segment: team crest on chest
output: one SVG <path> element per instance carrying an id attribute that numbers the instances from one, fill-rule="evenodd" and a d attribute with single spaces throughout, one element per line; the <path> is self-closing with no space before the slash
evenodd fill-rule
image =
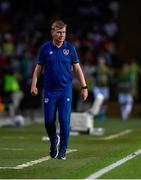
<path id="1" fill-rule="evenodd" d="M 64 55 L 68 55 L 69 53 L 69 49 L 63 49 L 63 51 Z"/>

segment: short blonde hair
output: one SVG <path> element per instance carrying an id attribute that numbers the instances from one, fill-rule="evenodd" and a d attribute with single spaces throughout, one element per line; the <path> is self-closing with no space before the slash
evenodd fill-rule
<path id="1" fill-rule="evenodd" d="M 56 30 L 54 29 L 56 28 L 61 29 L 68 26 L 61 20 L 57 20 L 53 22 L 51 28 L 52 31 Z"/>

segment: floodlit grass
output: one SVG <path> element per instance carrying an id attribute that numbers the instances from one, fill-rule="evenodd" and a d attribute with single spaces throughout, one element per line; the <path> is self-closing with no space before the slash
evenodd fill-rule
<path id="1" fill-rule="evenodd" d="M 134 130 L 130 133 L 114 139 L 106 141 L 99 139 L 101 138 L 93 135 L 70 136 L 69 149 L 76 149 L 79 151 L 71 153 L 67 155 L 67 160 L 65 161 L 54 159 L 49 160 L 36 165 L 19 170 L 11 169 L 0 169 L 0 179 L 21 179 L 19 178 L 26 179 L 52 179 L 57 178 L 61 179 L 66 178 L 85 178 L 91 174 L 123 158 L 133 152 L 141 148 L 141 120 L 136 118 L 127 121 L 123 121 L 117 118 L 108 118 L 103 121 L 95 121 L 95 127 L 101 127 L 105 128 L 105 134 L 100 137 L 105 137 L 110 135 L 115 134 L 128 129 Z M 35 124 L 24 128 L 0 128 L 0 167 L 12 167 L 31 161 L 36 160 L 43 157 L 48 155 L 49 147 L 49 141 L 42 141 L 42 136 L 46 135 L 43 124 Z M 141 178 L 141 170 L 140 166 L 141 162 L 141 154 L 131 160 L 107 173 L 99 178 L 115 179 L 119 178 L 126 179 L 124 178 L 132 179 Z M 17 147 L 17 150 L 13 149 Z"/>

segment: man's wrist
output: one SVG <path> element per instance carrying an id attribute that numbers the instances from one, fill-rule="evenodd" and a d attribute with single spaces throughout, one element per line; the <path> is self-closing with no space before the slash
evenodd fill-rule
<path id="1" fill-rule="evenodd" d="M 86 86 L 82 86 L 81 89 L 88 89 L 87 84 Z"/>

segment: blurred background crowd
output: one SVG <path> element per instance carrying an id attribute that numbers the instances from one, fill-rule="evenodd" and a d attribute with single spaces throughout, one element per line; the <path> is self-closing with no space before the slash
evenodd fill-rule
<path id="1" fill-rule="evenodd" d="M 106 100 L 108 104 L 115 102 L 118 104 L 118 96 L 121 90 L 131 92 L 134 99 L 134 103 L 140 104 L 141 98 L 140 92 L 141 78 L 141 66 L 140 59 L 136 57 L 132 57 L 127 60 L 123 59 L 118 53 L 119 37 L 120 1 L 118 0 L 75 0 L 73 1 L 57 0 L 50 1 L 46 0 L 42 0 L 38 1 L 34 0 L 23 1 L 15 0 L 11 1 L 7 0 L 0 0 L 0 111 L 11 113 L 11 117 L 16 113 L 23 113 L 28 109 L 36 110 L 42 108 L 42 90 L 40 92 L 37 97 L 31 97 L 30 92 L 30 88 L 32 75 L 36 62 L 39 46 L 46 41 L 50 39 L 50 23 L 55 19 L 62 19 L 68 24 L 67 31 L 68 31 L 67 38 L 70 41 L 75 45 L 79 55 L 80 63 L 86 76 L 89 92 L 89 97 L 86 103 L 84 105 L 80 100 L 79 93 L 80 89 L 79 81 L 78 83 L 74 76 L 73 95 L 73 103 L 72 105 L 73 111 L 86 111 L 92 104 L 95 97 L 95 86 L 106 87 L 108 88 L 109 94 Z M 42 88 L 43 78 L 41 77 L 38 85 Z M 126 83 L 123 90 L 120 83 L 126 81 Z M 126 85 L 130 82 L 130 86 Z"/>

